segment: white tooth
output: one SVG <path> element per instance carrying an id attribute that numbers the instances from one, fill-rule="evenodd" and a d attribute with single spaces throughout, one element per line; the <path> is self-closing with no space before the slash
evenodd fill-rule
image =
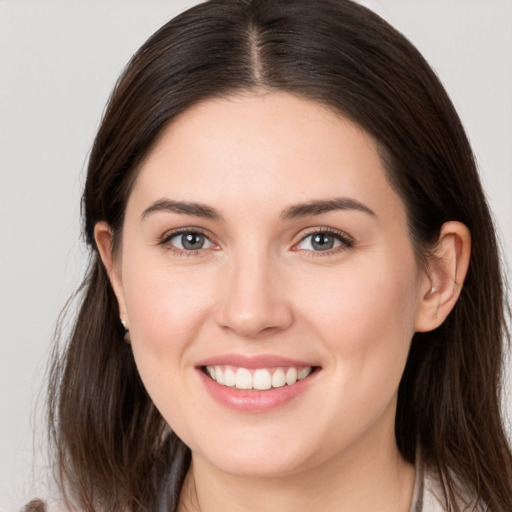
<path id="1" fill-rule="evenodd" d="M 310 374 L 312 370 L 311 367 L 304 367 L 299 370 L 297 376 L 297 380 L 301 380 L 305 378 Z"/>
<path id="2" fill-rule="evenodd" d="M 236 381 L 235 374 L 233 370 L 229 368 L 226 368 L 224 372 L 223 381 L 223 385 L 231 387 L 235 386 Z"/>
<path id="3" fill-rule="evenodd" d="M 239 389 L 252 389 L 252 375 L 247 369 L 243 368 L 238 368 L 236 375 L 236 381 L 235 386 Z"/>
<path id="4" fill-rule="evenodd" d="M 286 375 L 286 383 L 289 385 L 296 383 L 297 379 L 297 369 L 293 367 L 291 367 L 287 370 Z"/>
<path id="5" fill-rule="evenodd" d="M 224 384 L 224 377 L 222 369 L 218 366 L 216 366 L 215 369 L 215 380 L 220 384 Z"/>
<path id="6" fill-rule="evenodd" d="M 206 368 L 208 373 L 213 380 L 215 380 L 215 371 L 214 367 L 210 366 L 207 366 Z"/>
<path id="7" fill-rule="evenodd" d="M 271 382 L 271 376 L 269 371 L 265 369 L 257 369 L 254 374 L 253 385 L 254 389 L 262 390 L 266 390 L 271 388 L 272 383 Z"/>
<path id="8" fill-rule="evenodd" d="M 280 368 L 277 368 L 279 369 L 275 370 L 272 376 L 272 386 L 275 388 L 284 386 L 286 384 L 286 380 L 284 371 Z"/>

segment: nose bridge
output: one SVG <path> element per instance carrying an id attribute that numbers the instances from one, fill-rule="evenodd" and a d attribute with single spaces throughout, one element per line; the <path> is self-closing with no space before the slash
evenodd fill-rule
<path id="1" fill-rule="evenodd" d="M 266 332 L 274 331 L 286 328 L 291 322 L 293 318 L 291 307 L 286 298 L 282 284 L 282 277 L 277 259 L 268 249 L 261 246 L 241 248 L 233 252 L 229 262 L 229 270 L 226 274 L 227 281 L 225 287 L 224 299 L 221 305 L 219 313 L 219 322 L 222 327 L 228 328 L 245 337 L 253 337 Z"/>

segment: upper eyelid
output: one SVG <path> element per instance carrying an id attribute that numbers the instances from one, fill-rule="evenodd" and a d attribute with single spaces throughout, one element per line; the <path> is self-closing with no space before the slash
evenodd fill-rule
<path id="1" fill-rule="evenodd" d="M 321 233 L 327 233 L 338 236 L 342 239 L 355 243 L 355 239 L 351 235 L 346 232 L 342 230 L 337 229 L 324 226 L 325 227 L 316 227 L 308 228 L 299 234 L 298 242 L 302 241 L 305 238 L 314 234 Z"/>
<path id="2" fill-rule="evenodd" d="M 174 237 L 180 234 L 187 233 L 196 233 L 200 234 L 204 236 L 213 243 L 215 238 L 210 232 L 201 228 L 197 227 L 185 227 L 181 228 L 177 228 L 169 230 L 163 233 L 159 238 L 159 243 L 164 243 Z"/>

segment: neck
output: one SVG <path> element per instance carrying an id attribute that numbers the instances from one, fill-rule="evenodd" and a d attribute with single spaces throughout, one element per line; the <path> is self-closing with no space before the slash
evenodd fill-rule
<path id="1" fill-rule="evenodd" d="M 379 435 L 374 444 L 367 436 L 361 446 L 353 446 L 320 465 L 287 475 L 276 477 L 251 477 L 234 475 L 223 472 L 198 455 L 193 454 L 191 466 L 181 496 L 180 512 L 212 512 L 220 510 L 224 512 L 248 512 L 266 510 L 279 510 L 283 512 L 308 512 L 312 510 L 324 512 L 375 512 L 409 512 L 414 484 L 414 467 L 403 460 L 397 448 L 393 435 L 386 439 Z"/>

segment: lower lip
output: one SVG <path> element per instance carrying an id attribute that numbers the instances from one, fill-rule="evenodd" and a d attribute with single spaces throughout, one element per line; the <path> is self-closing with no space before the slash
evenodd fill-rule
<path id="1" fill-rule="evenodd" d="M 201 379 L 206 389 L 213 398 L 222 405 L 235 410 L 243 412 L 265 412 L 279 407 L 289 402 L 297 397 L 306 390 L 316 377 L 319 372 L 318 369 L 305 378 L 292 385 L 287 385 L 277 388 L 272 388 L 268 390 L 242 390 L 232 387 L 223 386 L 219 384 L 204 373 L 203 369 L 197 369 Z"/>

